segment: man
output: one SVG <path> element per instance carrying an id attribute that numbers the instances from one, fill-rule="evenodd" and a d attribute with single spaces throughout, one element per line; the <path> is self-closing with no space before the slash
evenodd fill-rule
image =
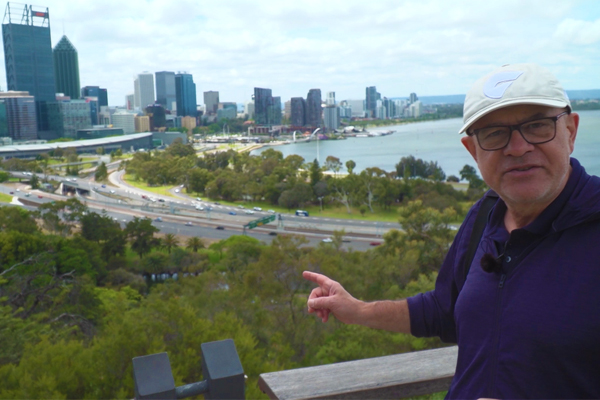
<path id="1" fill-rule="evenodd" d="M 330 313 L 343 322 L 423 336 L 439 336 L 444 342 L 458 343 L 459 351 L 456 372 L 447 398 L 600 398 L 600 178 L 587 174 L 577 160 L 571 158 L 579 122 L 562 87 L 550 72 L 536 64 L 506 65 L 479 80 L 467 94 L 464 107 L 464 124 L 459 133 L 467 132 L 461 141 L 477 163 L 484 180 L 499 198 L 487 216 L 487 222 L 469 270 L 463 267 L 474 222 L 482 200 L 470 210 L 441 267 L 434 291 L 399 301 L 362 302 L 354 298 L 338 283 L 320 274 L 304 272 L 304 277 L 318 284 L 309 296 L 308 310 L 327 322 Z"/>

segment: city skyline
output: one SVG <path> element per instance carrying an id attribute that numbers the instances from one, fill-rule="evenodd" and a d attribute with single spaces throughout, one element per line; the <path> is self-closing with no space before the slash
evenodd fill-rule
<path id="1" fill-rule="evenodd" d="M 124 3 L 112 0 L 102 3 L 49 0 L 40 2 L 39 6 L 48 7 L 51 19 L 52 48 L 65 34 L 78 50 L 81 86 L 99 86 L 108 89 L 110 106 L 124 106 L 126 95 L 133 92 L 133 79 L 143 71 L 185 71 L 194 76 L 197 92 L 219 91 L 222 101 L 246 102 L 252 97 L 254 87 L 269 87 L 284 100 L 305 95 L 312 88 L 320 88 L 323 93 L 334 91 L 338 100 L 364 98 L 365 87 L 374 86 L 385 97 L 407 97 L 410 92 L 416 92 L 421 96 L 464 94 L 476 78 L 501 64 L 520 62 L 536 62 L 549 68 L 568 90 L 600 89 L 600 79 L 596 71 L 600 60 L 600 3 L 591 0 L 553 1 L 492 1 L 482 4 L 469 1 L 446 2 L 435 0 L 420 2 L 379 1 L 366 7 L 359 1 L 334 1 L 314 7 L 308 2 L 239 1 L 201 5 L 187 0 L 168 4 L 152 0 L 134 0 Z M 6 73 L 1 62 L 4 79 L 0 85 L 6 91 Z M 203 104 L 202 96 L 198 94 L 197 103 Z"/>

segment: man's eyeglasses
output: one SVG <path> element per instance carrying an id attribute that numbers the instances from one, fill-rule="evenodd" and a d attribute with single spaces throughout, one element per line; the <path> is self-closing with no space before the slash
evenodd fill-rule
<path id="1" fill-rule="evenodd" d="M 556 135 L 556 121 L 561 117 L 570 113 L 568 110 L 556 116 L 537 119 L 529 121 L 516 125 L 494 126 L 476 129 L 466 133 L 470 136 L 476 136 L 479 145 L 483 150 L 490 151 L 498 150 L 506 147 L 509 143 L 511 138 L 512 132 L 516 130 L 520 133 L 524 140 L 530 144 L 541 144 L 552 141 Z"/>

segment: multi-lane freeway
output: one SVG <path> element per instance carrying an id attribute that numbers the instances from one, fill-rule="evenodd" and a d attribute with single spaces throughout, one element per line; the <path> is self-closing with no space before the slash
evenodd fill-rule
<path id="1" fill-rule="evenodd" d="M 57 200 L 63 200 L 73 196 L 78 198 L 90 208 L 99 212 L 105 212 L 112 218 L 124 225 L 136 216 L 151 218 L 155 226 L 163 233 L 172 233 L 185 236 L 195 236 L 217 240 L 223 239 L 235 234 L 246 234 L 268 243 L 277 235 L 294 234 L 305 236 L 313 246 L 332 236 L 334 230 L 345 231 L 343 247 L 364 250 L 381 241 L 381 235 L 391 229 L 400 229 L 400 225 L 396 223 L 324 218 L 316 216 L 297 216 L 293 213 L 275 213 L 271 210 L 263 210 L 250 204 L 246 206 L 229 206 L 186 195 L 182 187 L 174 187 L 170 189 L 169 196 L 162 196 L 128 185 L 122 178 L 124 171 L 116 171 L 109 175 L 109 183 L 105 184 L 95 182 L 89 179 L 52 176 L 48 177 L 63 182 L 63 195 L 30 190 L 27 182 L 31 174 L 24 172 L 13 172 L 12 175 L 23 179 L 23 183 L 7 184 L 0 186 L 0 192 L 12 195 L 14 204 L 24 203 L 35 209 L 36 204 Z M 275 215 L 275 221 L 254 229 L 244 229 L 244 225 L 269 215 Z"/>

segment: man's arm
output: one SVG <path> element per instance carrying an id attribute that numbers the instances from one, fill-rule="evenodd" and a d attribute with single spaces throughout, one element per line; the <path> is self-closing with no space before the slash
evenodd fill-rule
<path id="1" fill-rule="evenodd" d="M 353 297 L 337 282 L 321 274 L 305 271 L 302 276 L 306 279 L 318 284 L 318 287 L 312 290 L 307 303 L 309 313 L 314 313 L 326 323 L 331 312 L 338 320 L 347 324 L 356 324 L 373 328 L 397 332 L 410 333 L 410 321 L 408 305 L 406 300 L 392 301 L 363 302 Z"/>

